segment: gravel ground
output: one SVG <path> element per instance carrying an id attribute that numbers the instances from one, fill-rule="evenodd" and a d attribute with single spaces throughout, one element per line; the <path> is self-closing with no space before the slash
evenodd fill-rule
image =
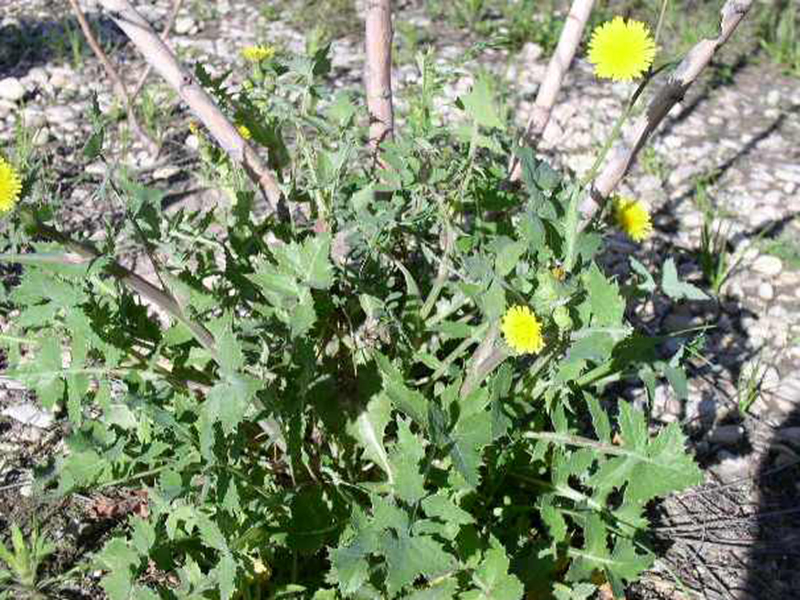
<path id="1" fill-rule="evenodd" d="M 794 598 L 800 585 L 798 565 L 800 464 L 800 208 L 800 80 L 786 76 L 763 59 L 747 60 L 758 47 L 745 30 L 714 71 L 697 84 L 672 112 L 622 190 L 647 201 L 654 207 L 656 235 L 639 248 L 613 236 L 606 259 L 608 269 L 624 274 L 632 251 L 645 263 L 660 264 L 666 253 L 675 256 L 681 275 L 700 282 L 699 250 L 705 209 L 714 211 L 714 225 L 728 234 L 727 250 L 735 267 L 717 299 L 672 307 L 655 303 L 633 317 L 646 331 L 662 334 L 710 324 L 703 360 L 696 361 L 688 401 L 678 401 L 667 387 L 658 388 L 653 413 L 661 422 L 680 421 L 691 435 L 697 456 L 707 469 L 707 483 L 658 506 L 656 534 L 667 556 L 630 595 L 642 598 L 682 598 L 690 587 L 706 598 Z M 60 176 L 58 190 L 65 194 L 64 220 L 67 227 L 97 228 L 99 211 L 108 211 L 90 193 L 106 171 L 102 162 L 83 167 L 75 160 L 91 126 L 86 116 L 93 92 L 106 110 L 116 102 L 99 64 L 86 49 L 73 51 L 78 29 L 65 1 L 5 0 L 0 15 L 0 144 L 12 143 L 18 118 L 36 131 L 32 142 L 48 155 Z M 281 18 L 283 11 L 259 9 L 265 4 L 251 0 L 185 3 L 170 40 L 185 60 L 209 60 L 218 67 L 241 68 L 240 46 L 264 40 L 300 50 L 304 36 Z M 17 518 L 42 510 L 27 485 L 35 463 L 58 451 L 62 425 L 37 407 L 27 392 L 0 378 L 0 533 Z M 585 61 L 578 58 L 570 72 L 540 150 L 576 173 L 585 172 L 631 90 L 627 85 L 598 85 Z M 136 141 L 127 145 L 116 135 L 111 152 L 137 170 L 141 178 L 172 191 L 190 192 L 202 186 L 191 174 L 197 140 L 187 133 L 187 111 L 173 101 L 169 91 L 152 76 L 148 89 L 160 111 L 162 152 L 154 159 Z M 523 120 L 547 65 L 538 46 L 529 43 L 514 57 L 501 50 L 488 50 L 480 62 L 509 81 L 509 100 Z M 66 569 L 105 534 L 114 523 L 85 517 L 90 498 L 72 498 L 44 509 L 73 549 L 57 558 Z M 83 3 L 102 40 L 131 82 L 139 76 L 142 64 L 122 35 L 97 12 L 96 2 Z M 357 26 L 333 44 L 335 85 L 360 87 L 362 45 Z M 406 2 L 398 14 L 405 22 L 420 29 L 435 28 L 437 53 L 445 58 L 461 55 L 470 39 L 427 18 L 417 2 Z M 169 10 L 169 1 L 136 2 L 146 17 L 160 26 Z M 737 409 L 747 380 L 757 382 L 757 398 L 744 418 Z M 400 65 L 394 75 L 398 90 L 414 77 L 413 65 Z M 99 597 L 90 572 L 83 579 L 83 597 Z M 469 86 L 467 78 L 452 90 L 455 95 Z M 2 276 L 13 279 L 14 271 L 2 266 Z M 627 390 L 633 399 L 641 402 L 641 391 Z M 0 328 L 10 316 L 0 314 Z"/>

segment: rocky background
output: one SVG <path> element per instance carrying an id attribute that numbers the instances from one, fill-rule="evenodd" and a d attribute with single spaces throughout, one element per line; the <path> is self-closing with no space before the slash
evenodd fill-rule
<path id="1" fill-rule="evenodd" d="M 708 290 L 713 299 L 674 306 L 656 299 L 635 320 L 651 334 L 674 334 L 673 345 L 692 328 L 706 327 L 706 345 L 693 360 L 688 399 L 680 401 L 666 384 L 658 388 L 652 413 L 658 422 L 680 421 L 692 437 L 694 452 L 707 470 L 707 483 L 655 508 L 656 535 L 667 557 L 630 593 L 633 598 L 691 598 L 693 589 L 704 598 L 794 598 L 800 586 L 800 427 L 800 126 L 800 80 L 764 57 L 752 27 L 744 27 L 723 55 L 671 114 L 622 186 L 624 192 L 650 202 L 657 234 L 641 246 L 612 235 L 605 258 L 606 268 L 624 275 L 630 254 L 654 268 L 673 255 L 681 276 Z M 27 141 L 47 160 L 52 194 L 60 196 L 65 227 L 95 231 L 114 208 L 94 194 L 108 170 L 104 161 L 84 165 L 80 151 L 91 129 L 90 98 L 95 92 L 104 111 L 117 110 L 118 102 L 99 62 L 93 57 L 65 0 L 4 0 L 0 16 L 0 147 Z M 213 0 L 185 2 L 169 40 L 183 61 L 232 69 L 232 83 L 245 68 L 238 50 L 249 43 L 268 43 L 301 51 L 309 23 L 323 23 L 334 39 L 332 85 L 360 90 L 363 56 L 362 7 L 342 0 L 325 3 L 302 1 Z M 47 569 L 56 574 L 69 570 L 116 524 L 112 507 L 125 499 L 112 496 L 76 497 L 56 502 L 31 496 L 32 468 L 61 450 L 62 424 L 0 372 L 0 538 L 5 538 L 10 522 L 27 522 L 33 517 L 61 549 Z M 139 99 L 143 127 L 162 143 L 157 157 L 124 131 L 124 111 L 106 159 L 127 165 L 144 182 L 169 191 L 179 203 L 214 194 L 197 178 L 197 139 L 188 131 L 189 114 L 154 74 Z M 631 87 L 597 82 L 581 53 L 571 68 L 540 150 L 555 162 L 580 174 L 587 169 L 617 116 Z M 479 37 L 442 19 L 434 19 L 421 1 L 397 2 L 395 90 L 401 99 L 404 85 L 415 80 L 414 49 L 430 43 L 442 60 L 461 56 Z M 546 51 L 530 41 L 517 50 L 487 49 L 476 62 L 506 82 L 507 102 L 522 125 L 547 65 Z M 131 86 L 143 69 L 142 60 L 92 1 L 82 3 L 99 38 Z M 701 234 L 704 224 L 720 234 L 720 246 L 732 268 L 718 294 L 703 276 Z M 160 28 L 170 10 L 169 0 L 137 1 L 143 15 Z M 96 572 L 77 577 L 72 598 L 99 598 Z M 622 388 L 618 392 L 642 403 L 643 390 Z M 453 99 L 470 85 L 467 76 L 450 90 Z M 0 272 L 9 283 L 14 269 L 2 265 Z M 13 314 L 0 314 L 0 331 Z"/>

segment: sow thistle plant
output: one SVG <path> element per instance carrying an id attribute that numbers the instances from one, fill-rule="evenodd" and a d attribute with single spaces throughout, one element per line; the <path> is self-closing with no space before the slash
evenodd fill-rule
<path id="1" fill-rule="evenodd" d="M 117 169 L 101 191 L 124 208 L 125 218 L 109 221 L 101 242 L 62 233 L 52 207 L 27 197 L 6 220 L 21 242 L 2 258 L 25 265 L 20 283 L 4 293 L 3 303 L 20 313 L 2 339 L 10 361 L 6 374 L 27 384 L 45 407 L 63 412 L 70 423 L 67 451 L 36 479 L 39 492 L 60 495 L 114 486 L 146 498 L 147 511 L 137 511 L 92 558 L 110 600 L 170 598 L 372 598 L 512 600 L 528 597 L 586 598 L 606 582 L 618 597 L 655 560 L 646 538 L 648 502 L 702 480 L 676 423 L 651 433 L 646 415 L 619 396 L 616 381 L 640 382 L 651 396 L 662 377 L 684 396 L 683 351 L 662 359 L 657 340 L 633 330 L 625 315 L 648 295 L 661 292 L 676 299 L 703 296 L 671 268 L 659 288 L 645 267 L 634 261 L 637 278 L 625 286 L 607 276 L 595 261 L 607 226 L 600 218 L 581 228 L 578 207 L 586 189 L 514 143 L 488 77 L 477 77 L 471 91 L 457 100 L 464 122 L 441 123 L 433 106 L 448 74 L 437 71 L 430 55 L 419 55 L 421 81 L 406 128 L 381 145 L 382 168 L 367 156 L 357 98 L 323 83 L 331 65 L 326 46 L 307 54 L 247 52 L 264 69 L 237 91 L 199 67 L 195 74 L 234 123 L 247 128 L 251 144 L 267 149 L 287 204 L 276 212 L 259 211 L 257 197 L 235 164 L 208 140 L 200 142 L 206 174 L 236 200 L 197 210 L 163 210 L 164 192 L 142 186 Z M 636 77 L 648 66 L 622 57 L 625 43 L 651 62 L 653 49 L 635 24 L 613 22 L 594 35 L 591 48 L 601 73 Z M 624 199 L 615 206 L 616 223 L 637 242 L 653 230 L 643 205 Z M 122 239 L 138 243 L 156 275 L 148 282 L 116 262 L 116 248 Z M 20 195 L 20 177 L 6 161 L 0 163 L 0 202 L 11 209 Z M 87 158 L 100 153 L 105 119 L 96 109 Z M 505 165 L 513 148 L 522 165 L 522 185 L 508 185 Z"/>

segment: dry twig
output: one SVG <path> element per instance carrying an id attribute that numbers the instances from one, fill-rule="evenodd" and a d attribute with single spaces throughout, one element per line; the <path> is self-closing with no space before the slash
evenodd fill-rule
<path id="1" fill-rule="evenodd" d="M 141 127 L 136 117 L 131 96 L 128 92 L 124 82 L 97 40 L 77 0 L 68 0 L 90 47 L 103 66 L 107 74 L 112 81 L 117 94 L 125 106 L 128 122 L 131 128 L 135 133 L 145 144 L 151 154 L 156 154 L 158 150 L 158 145 Z"/>
<path id="2" fill-rule="evenodd" d="M 128 0 L 101 0 L 103 7 L 109 12 L 112 19 L 129 38 L 148 62 L 178 94 L 191 109 L 219 144 L 231 158 L 242 166 L 252 180 L 260 187 L 273 211 L 278 207 L 282 195 L 277 182 L 268 168 L 255 151 L 241 136 L 235 127 L 222 112 L 208 93 L 195 81 L 193 76 L 178 61 L 174 54 L 159 37 L 149 24 L 133 7 Z"/>
<path id="3" fill-rule="evenodd" d="M 162 41 L 166 44 L 168 37 L 183 3 L 183 0 L 173 0 L 172 9 L 162 30 L 161 37 Z M 148 63 L 146 67 L 130 94 L 132 102 L 135 99 L 143 87 L 152 70 L 152 65 Z"/>
<path id="4" fill-rule="evenodd" d="M 534 147 L 548 124 L 555 101 L 563 82 L 563 78 L 573 59 L 582 36 L 585 26 L 594 4 L 594 0 L 574 0 L 562 31 L 554 54 L 550 61 L 543 81 L 538 91 L 536 100 L 524 134 L 522 141 Z M 509 171 L 511 180 L 516 181 L 521 175 L 521 162 L 515 157 L 512 161 Z"/>
<path id="5" fill-rule="evenodd" d="M 367 10 L 366 21 L 366 68 L 365 79 L 368 110 L 370 117 L 369 145 L 374 155 L 378 153 L 380 144 L 387 138 L 391 139 L 394 129 L 391 78 L 391 46 L 393 33 L 392 29 L 391 0 L 370 0 Z"/>

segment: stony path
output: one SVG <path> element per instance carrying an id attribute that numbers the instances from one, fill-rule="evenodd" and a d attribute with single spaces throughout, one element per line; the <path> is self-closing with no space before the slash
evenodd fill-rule
<path id="1" fill-rule="evenodd" d="M 659 388 L 652 411 L 662 421 L 681 420 L 692 435 L 698 456 L 709 468 L 707 486 L 666 503 L 663 528 L 673 532 L 668 561 L 689 584 L 711 598 L 749 597 L 744 588 L 766 590 L 764 597 L 780 598 L 784 584 L 798 587 L 782 549 L 800 532 L 800 519 L 790 513 L 764 522 L 764 516 L 796 504 L 800 439 L 800 150 L 800 80 L 782 76 L 777 68 L 760 61 L 705 77 L 676 108 L 623 187 L 623 191 L 648 201 L 655 211 L 656 236 L 639 248 L 613 236 L 608 257 L 609 268 L 625 272 L 630 254 L 658 266 L 667 252 L 678 256 L 680 274 L 700 282 L 699 252 L 705 211 L 713 213 L 713 227 L 726 233 L 729 258 L 736 265 L 717 299 L 671 307 L 657 303 L 635 318 L 652 333 L 675 332 L 710 324 L 703 356 L 696 360 L 688 402 L 678 401 L 667 387 Z M 100 162 L 81 171 L 74 161 L 90 127 L 86 116 L 92 92 L 105 110 L 116 102 L 96 60 L 87 53 L 74 55 L 68 29 L 78 30 L 65 1 L 11 0 L 3 3 L 0 42 L 0 145 L 13 143 L 18 118 L 35 131 L 32 143 L 50 156 L 53 167 L 64 176 L 64 216 L 73 227 L 96 227 L 91 215 L 105 209 L 90 194 L 106 170 Z M 278 42 L 296 50 L 303 47 L 303 36 L 281 19 L 281 11 L 258 9 L 262 3 L 251 0 L 220 0 L 214 3 L 188 3 L 178 20 L 171 41 L 184 59 L 198 60 L 209 56 L 240 69 L 239 47 L 259 41 Z M 579 174 L 587 169 L 631 89 L 624 85 L 598 85 L 585 61 L 576 60 L 540 149 Z M 24 401 L 24 392 L 0 381 L 0 494 L 6 507 L 25 485 L 3 487 L 29 477 L 31 462 L 15 462 L 25 444 L 42 444 L 54 431 L 53 421 Z M 128 163 L 157 185 L 190 188 L 196 183 L 184 176 L 197 142 L 185 129 L 188 117 L 154 76 L 148 91 L 168 122 L 162 156 L 154 160 L 136 142 L 128 146 Z M 486 64 L 510 82 L 511 101 L 523 118 L 547 65 L 538 47 L 529 43 L 515 58 L 496 50 L 486 55 Z M 713 526 L 704 527 L 702 544 L 675 533 L 689 521 L 712 523 L 725 518 L 741 540 L 768 548 L 758 576 L 748 575 L 747 550 L 737 549 Z M 361 42 L 356 33 L 333 43 L 334 69 L 337 86 L 360 86 Z M 664 570 L 657 570 L 640 588 L 641 597 L 681 597 Z M 454 57 L 462 52 L 457 31 L 449 34 L 436 23 L 439 55 Z M 113 53 L 131 82 L 139 75 L 140 63 L 129 45 Z M 144 15 L 159 25 L 170 8 L 167 0 L 141 3 Z M 749 379 L 757 383 L 757 397 L 746 417 L 739 416 L 737 407 Z M 122 47 L 124 40 L 108 21 L 100 20 L 101 39 L 108 46 Z M 403 18 L 419 27 L 431 26 L 416 2 L 407 2 Z M 413 67 L 404 64 L 397 69 L 398 88 L 413 75 Z M 114 139 L 114 152 L 121 152 L 123 140 Z M 86 2 L 93 15 L 96 3 Z"/>

